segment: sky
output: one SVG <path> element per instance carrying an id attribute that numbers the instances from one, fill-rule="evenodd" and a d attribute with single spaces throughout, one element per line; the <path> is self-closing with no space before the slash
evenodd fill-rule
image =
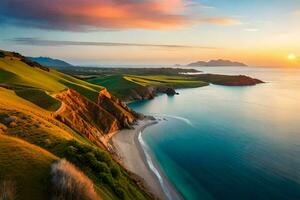
<path id="1" fill-rule="evenodd" d="M 62 59 L 76 65 L 134 64 L 139 65 L 162 65 L 185 64 L 199 60 L 226 59 L 243 62 L 253 66 L 300 67 L 300 0 L 147 0 L 0 0 L 0 49 L 15 51 L 28 56 L 45 56 Z"/>

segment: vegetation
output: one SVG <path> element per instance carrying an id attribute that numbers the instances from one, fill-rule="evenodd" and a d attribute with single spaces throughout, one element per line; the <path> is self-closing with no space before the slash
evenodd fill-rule
<path id="1" fill-rule="evenodd" d="M 184 88 L 199 87 L 208 85 L 208 83 L 202 81 L 195 78 L 182 75 L 135 75 L 126 74 L 122 75 L 110 75 L 94 77 L 85 80 L 91 83 L 101 85 L 105 87 L 112 93 L 116 96 L 122 99 L 129 95 L 130 91 L 135 90 L 141 87 L 152 86 L 168 86 L 174 88 Z"/>
<path id="2" fill-rule="evenodd" d="M 185 73 L 189 73 L 198 72 L 200 71 L 194 69 L 174 68 L 108 68 L 88 67 L 74 67 L 70 68 L 63 68 L 59 70 L 65 73 L 73 75 L 74 76 L 80 76 L 81 78 L 85 78 L 85 77 L 89 78 L 92 76 L 96 77 L 100 76 L 109 75 L 122 75 L 126 74 L 137 75 L 160 75 L 175 76 L 179 74 Z"/>
<path id="3" fill-rule="evenodd" d="M 141 186 L 139 182 L 112 158 L 110 154 L 93 143 L 87 138 L 79 134 L 64 124 L 56 120 L 49 111 L 55 111 L 60 106 L 60 102 L 51 97 L 56 93 L 60 92 L 69 88 L 73 89 L 93 101 L 97 99 L 99 91 L 103 89 L 103 87 L 73 77 L 51 69 L 48 71 L 36 66 L 35 63 L 26 63 L 20 55 L 16 53 L 4 52 L 5 57 L 0 58 L 0 162 L 0 184 L 4 182 L 6 187 L 1 187 L 6 194 L 12 194 L 22 200 L 33 199 L 48 199 L 51 195 L 51 175 L 50 177 L 51 166 L 59 160 L 65 158 L 81 170 L 92 182 L 94 186 L 94 190 L 101 199 L 154 199 Z M 68 168 L 69 174 L 72 164 L 61 164 L 66 167 L 59 168 L 63 174 Z M 9 187 L 6 180 L 15 180 L 15 188 Z M 83 182 L 77 184 L 88 184 L 88 179 L 82 178 Z M 73 169 L 74 173 L 70 176 L 80 176 L 81 172 L 75 173 Z M 63 191 L 56 188 L 56 194 Z M 63 177 L 69 176 L 64 173 Z M 69 181 L 75 180 L 70 177 Z M 59 172 L 58 167 L 55 172 Z M 72 188 L 77 187 L 73 184 Z"/>
<path id="4" fill-rule="evenodd" d="M 37 89 L 23 89 L 21 90 L 16 90 L 16 94 L 24 99 L 25 99 L 49 111 L 56 111 L 61 106 L 61 102 L 54 98 L 48 95 L 45 91 Z"/>
<path id="5" fill-rule="evenodd" d="M 52 199 L 59 200 L 98 200 L 99 198 L 95 192 L 93 184 L 91 180 L 87 177 L 72 164 L 63 159 L 52 164 L 51 169 L 51 174 L 52 178 L 51 182 L 52 186 Z"/>
<path id="6" fill-rule="evenodd" d="M 127 171 L 126 171 L 116 163 L 106 151 L 95 148 L 89 145 L 80 144 L 74 140 L 72 140 L 65 144 L 65 150 L 60 157 L 64 157 L 68 160 L 73 163 L 77 166 L 91 178 L 96 184 L 107 188 L 116 195 L 116 199 L 146 199 L 150 197 L 144 192 L 138 189 L 136 181 L 132 180 L 129 175 Z"/>
<path id="7" fill-rule="evenodd" d="M 104 88 L 100 86 L 91 84 L 87 82 L 59 72 L 52 69 L 44 70 L 38 67 L 32 67 L 33 64 L 28 62 L 24 62 L 23 57 L 20 58 L 18 57 L 9 56 L 5 58 L 0 58 L 0 84 L 10 88 L 27 89 L 37 89 L 46 91 L 49 93 L 55 93 L 70 88 L 77 90 L 81 94 L 93 101 L 97 100 L 98 92 Z M 46 94 L 35 92 L 35 95 L 41 94 L 40 98 L 44 98 Z M 7 55 L 12 55 L 12 53 L 7 53 Z M 32 102 L 35 102 L 33 98 Z M 49 102 L 50 104 L 54 102 Z M 50 98 L 47 99 L 51 100 Z"/>
<path id="8" fill-rule="evenodd" d="M 167 76 L 163 75 L 145 76 L 139 76 L 129 75 L 125 75 L 124 78 L 125 79 L 127 80 L 143 86 L 162 85 L 164 85 L 171 86 L 175 88 L 192 87 L 199 87 L 207 85 L 207 83 L 199 80 L 194 79 L 193 77 L 181 76 Z"/>
<path id="9" fill-rule="evenodd" d="M 4 52 L 0 51 L 0 58 L 5 57 L 5 56 Z"/>
<path id="10" fill-rule="evenodd" d="M 7 180 L 14 180 L 15 185 L 4 185 L 6 186 L 1 188 L 5 190 L 7 195 L 13 195 L 18 197 L 21 199 L 26 199 L 37 200 L 44 199 L 47 194 L 46 187 L 47 183 L 47 179 L 49 172 L 51 163 L 57 159 L 54 155 L 39 147 L 31 144 L 23 140 L 8 136 L 0 135 L 0 167 L 0 182 L 7 184 Z"/>
<path id="11" fill-rule="evenodd" d="M 139 87 L 139 85 L 133 82 L 129 81 L 124 78 L 123 79 L 123 75 L 105 75 L 107 76 L 102 76 L 96 77 L 89 79 L 87 79 L 87 81 L 94 84 L 101 85 L 105 87 L 114 95 L 120 98 L 126 96 L 130 90 L 135 89 L 138 87 Z"/>
<path id="12" fill-rule="evenodd" d="M 0 182 L 4 180 L 16 180 L 16 187 L 17 195 L 21 199 L 47 199 L 49 195 L 49 189 L 51 184 L 49 175 L 52 163 L 59 159 L 65 158 L 81 170 L 93 182 L 96 193 L 103 199 L 151 199 L 151 196 L 147 194 L 131 176 L 128 172 L 111 158 L 110 154 L 96 146 L 87 139 L 79 135 L 68 127 L 52 118 L 45 110 L 34 104 L 18 96 L 11 90 L 0 88 L 0 128 L 2 132 L 0 136 Z"/>
<path id="13" fill-rule="evenodd" d="M 17 198 L 16 193 L 16 188 L 15 183 L 11 180 L 3 180 L 0 184 L 0 200 L 15 200 Z"/>

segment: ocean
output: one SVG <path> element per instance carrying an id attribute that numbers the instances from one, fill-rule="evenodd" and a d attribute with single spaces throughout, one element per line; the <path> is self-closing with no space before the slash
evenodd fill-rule
<path id="1" fill-rule="evenodd" d="M 152 100 L 134 102 L 128 105 L 139 112 L 155 116 L 159 120 L 158 124 L 146 128 L 141 135 L 140 140 L 145 143 L 146 149 L 156 162 L 160 169 L 183 197 L 188 200 L 278 200 L 300 200 L 300 69 L 263 68 L 247 67 L 206 67 L 204 68 L 196 68 L 207 73 L 230 74 L 237 75 L 242 74 L 261 79 L 267 83 L 254 86 L 240 87 L 234 87 L 211 85 L 206 87 L 177 90 L 180 94 L 173 97 L 161 95 Z"/>

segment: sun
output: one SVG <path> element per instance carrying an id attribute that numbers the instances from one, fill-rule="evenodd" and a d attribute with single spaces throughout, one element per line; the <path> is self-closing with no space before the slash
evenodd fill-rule
<path id="1" fill-rule="evenodd" d="M 294 61 L 298 58 L 297 57 L 295 54 L 291 53 L 289 54 L 288 54 L 287 58 L 289 59 L 287 60 Z"/>

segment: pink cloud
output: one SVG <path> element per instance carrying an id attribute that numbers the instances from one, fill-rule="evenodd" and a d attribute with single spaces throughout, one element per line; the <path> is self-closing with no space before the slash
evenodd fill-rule
<path id="1" fill-rule="evenodd" d="M 189 21 L 187 16 L 180 14 L 180 12 L 184 10 L 184 4 L 182 0 L 98 0 L 28 0 L 24 1 L 16 0 L 5 0 L 1 3 L 5 6 L 0 11 L 0 15 L 2 15 L 10 20 L 14 20 L 32 26 L 36 26 L 41 28 L 58 29 L 71 29 L 78 30 L 90 28 L 113 28 L 117 29 L 132 28 L 156 29 L 176 27 L 186 25 Z"/>
<path id="2" fill-rule="evenodd" d="M 24 26 L 35 27 L 46 29 L 79 31 L 83 31 L 97 29 L 163 29 L 174 28 L 191 25 L 198 22 L 193 17 L 188 15 L 186 11 L 188 2 L 184 0 L 1 0 L 0 17 L 4 18 L 8 22 Z M 221 25 L 227 25 L 236 23 L 233 19 L 225 18 L 208 18 L 199 21 L 207 23 Z"/>

